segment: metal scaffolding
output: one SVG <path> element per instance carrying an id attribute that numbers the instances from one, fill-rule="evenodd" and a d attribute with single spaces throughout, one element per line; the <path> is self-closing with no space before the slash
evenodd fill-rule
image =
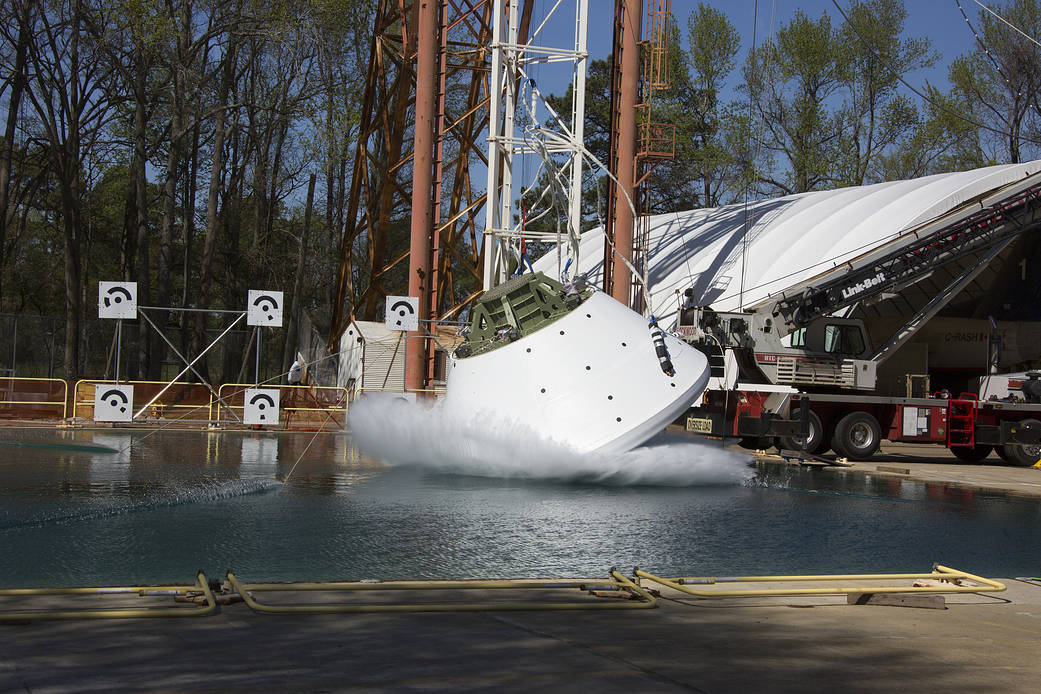
<path id="1" fill-rule="evenodd" d="M 490 288 L 504 281 L 513 272 L 521 270 L 524 241 L 555 241 L 560 248 L 566 239 L 569 259 L 577 268 L 584 148 L 585 88 L 588 59 L 587 42 L 588 0 L 577 0 L 573 3 L 555 3 L 528 39 L 520 31 L 529 13 L 520 13 L 519 0 L 495 0 L 492 45 L 492 56 L 487 184 L 488 196 L 484 241 L 484 288 Z M 524 192 L 534 197 L 536 213 L 560 213 L 566 221 L 566 230 L 554 232 L 526 229 L 527 211 L 517 210 L 516 170 L 520 157 L 533 156 L 540 164 L 535 180 Z M 545 101 L 532 74 L 539 65 L 551 63 L 570 67 L 572 100 L 570 114 L 556 114 Z M 573 22 L 573 42 L 566 46 L 553 45 L 547 25 Z M 565 5 L 574 12 L 568 17 Z"/>
<path id="2" fill-rule="evenodd" d="M 555 4 L 529 38 L 533 0 L 436 0 L 429 2 L 380 0 L 377 8 L 349 195 L 328 347 L 332 352 L 351 319 L 377 320 L 387 295 L 407 294 L 420 296 L 420 319 L 436 321 L 455 317 L 483 290 L 495 285 L 517 266 L 524 240 L 562 239 L 563 234 L 526 232 L 513 218 L 515 189 L 514 165 L 516 157 L 539 156 L 552 171 L 549 180 L 563 189 L 552 197 L 559 208 L 561 197 L 568 201 L 560 216 L 566 217 L 571 257 L 577 260 L 580 215 L 588 0 Z M 570 114 L 557 115 L 546 105 L 529 71 L 540 63 L 565 63 L 571 66 L 574 101 Z M 421 388 L 433 375 L 433 361 L 429 341 L 420 335 L 409 337 L 409 388 Z M 574 6 L 574 42 L 566 47 L 541 45 L 561 19 L 562 5 Z M 487 168 L 487 193 L 475 188 L 470 173 L 481 174 Z"/>
<path id="3" fill-rule="evenodd" d="M 379 319 L 386 295 L 406 294 L 409 277 L 400 267 L 410 258 L 410 224 L 415 155 L 416 63 L 419 57 L 419 2 L 380 0 L 376 10 L 347 210 L 328 346 L 333 350 L 351 318 L 371 320 Z M 429 198 L 430 276 L 423 299 L 431 318 L 448 318 L 458 313 L 481 289 L 479 223 L 486 196 L 471 184 L 470 166 L 482 166 L 486 160 L 483 134 L 487 131 L 488 71 L 492 0 L 440 0 L 434 3 L 436 37 L 428 44 L 435 52 L 434 132 Z"/>

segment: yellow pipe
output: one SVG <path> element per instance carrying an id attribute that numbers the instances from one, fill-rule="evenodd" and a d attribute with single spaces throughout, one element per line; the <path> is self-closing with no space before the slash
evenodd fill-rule
<path id="1" fill-rule="evenodd" d="M 4 406 L 9 405 L 30 405 L 53 406 L 63 405 L 61 401 L 52 401 L 30 400 L 23 401 L 11 400 L 1 400 L 0 405 Z"/>
<path id="2" fill-rule="evenodd" d="M 131 586 L 36 588 L 0 589 L 0 596 L 66 595 L 101 594 L 123 594 L 136 593 L 140 595 L 171 594 L 184 594 L 190 591 L 197 591 L 198 587 L 194 585 L 189 586 L 181 585 L 172 585 L 168 586 Z"/>
<path id="3" fill-rule="evenodd" d="M 664 578 L 639 569 L 634 570 L 637 577 L 646 578 L 684 593 L 701 597 L 756 597 L 802 595 L 818 595 L 868 593 L 959 593 L 998 592 L 1006 590 L 1005 584 L 937 564 L 935 571 L 929 573 L 907 574 L 857 574 L 835 575 L 755 576 L 712 578 Z M 949 581 L 965 578 L 984 585 L 978 586 L 963 586 L 959 585 L 907 587 L 891 586 L 827 587 L 815 588 L 704 590 L 689 587 L 690 583 L 713 585 L 717 583 L 742 583 L 857 580 L 896 580 L 922 578 Z"/>
<path id="4" fill-rule="evenodd" d="M 964 578 L 987 585 L 989 588 L 982 592 L 1000 592 L 1006 590 L 1006 585 L 992 579 L 989 579 L 966 572 L 960 572 L 954 569 L 941 565 L 936 564 L 934 570 L 950 575 L 960 574 L 957 578 Z"/>
<path id="5" fill-rule="evenodd" d="M 682 577 L 673 579 L 680 583 L 693 584 L 705 584 L 747 582 L 787 582 L 810 581 L 843 580 L 897 580 L 927 578 L 947 579 L 956 578 L 966 578 L 970 575 L 959 572 L 947 573 L 939 573 L 935 572 L 888 574 L 856 574 L 769 576 L 765 575 L 755 576 L 709 577 Z"/>
<path id="6" fill-rule="evenodd" d="M 333 591 L 426 590 L 506 589 L 575 588 L 580 590 L 593 589 L 616 589 L 622 585 L 603 578 L 537 581 L 511 580 L 450 580 L 369 582 L 365 581 L 339 582 L 250 583 L 246 584 L 247 589 L 255 592 L 266 591 L 276 592 L 289 591 Z"/>
<path id="7" fill-rule="evenodd" d="M 709 577 L 688 577 L 673 579 L 680 583 L 694 583 L 707 584 L 741 582 L 787 582 L 810 581 L 843 580 L 896 580 L 925 578 L 929 579 L 950 580 L 964 578 L 980 582 L 998 589 L 1004 589 L 1003 585 L 995 581 L 964 572 L 937 565 L 935 571 L 924 573 L 870 574 L 803 575 L 783 576 L 745 576 L 713 578 Z"/>
<path id="8" fill-rule="evenodd" d="M 151 591 L 165 591 L 159 594 L 170 594 L 174 591 L 185 591 L 202 592 L 207 603 L 199 607 L 106 609 L 102 610 L 81 610 L 0 612 L 0 622 L 51 620 L 150 618 L 161 617 L 201 617 L 214 614 L 217 608 L 216 601 L 204 574 L 200 571 L 197 576 L 197 584 L 193 586 L 155 586 L 135 587 L 10 589 L 0 592 L 3 595 L 56 595 L 122 593 L 136 592 L 142 595 L 156 594 Z"/>
<path id="9" fill-rule="evenodd" d="M 658 606 L 655 598 L 633 582 L 612 569 L 611 575 L 614 580 L 595 579 L 586 584 L 573 581 L 409 581 L 399 588 L 390 583 L 364 583 L 360 582 L 318 583 L 243 584 L 230 571 L 227 575 L 228 581 L 249 607 L 257 612 L 277 614 L 296 614 L 301 613 L 320 614 L 398 612 L 442 612 L 487 611 L 617 609 L 646 609 Z M 576 587 L 581 586 L 600 588 L 621 589 L 636 595 L 637 599 L 623 601 L 461 603 L 381 604 L 354 605 L 336 604 L 294 605 L 275 605 L 260 603 L 249 592 L 276 591 L 281 592 L 327 590 L 452 590 L 482 588 L 498 589 L 511 588 L 518 589 Z"/>

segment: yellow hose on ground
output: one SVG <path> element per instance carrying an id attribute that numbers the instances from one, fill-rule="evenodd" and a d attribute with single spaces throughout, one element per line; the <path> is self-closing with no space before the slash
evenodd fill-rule
<path id="1" fill-rule="evenodd" d="M 196 585 L 180 586 L 163 586 L 58 588 L 0 589 L 0 596 L 92 595 L 123 594 L 136 593 L 141 596 L 160 595 L 184 595 L 190 592 L 201 592 L 205 597 L 205 604 L 197 607 L 149 608 L 115 608 L 99 610 L 36 610 L 0 612 L 0 622 L 19 622 L 49 620 L 95 619 L 117 619 L 171 617 L 201 617 L 214 614 L 217 608 L 216 601 L 204 573 L 199 571 Z"/>
<path id="2" fill-rule="evenodd" d="M 355 582 L 323 583 L 242 583 L 229 571 L 226 579 L 250 608 L 260 613 L 279 614 L 322 614 L 400 612 L 463 612 L 484 611 L 645 609 L 658 607 L 656 599 L 631 580 L 612 569 L 610 579 L 591 579 L 588 583 L 568 581 L 412 581 L 377 583 Z M 579 588 L 585 590 L 625 590 L 635 597 L 631 600 L 567 602 L 410 603 L 406 604 L 342 604 L 276 605 L 261 603 L 252 596 L 251 592 L 406 590 L 428 590 L 511 589 Z"/>
<path id="3" fill-rule="evenodd" d="M 938 564 L 933 572 L 894 574 L 850 574 L 818 575 L 713 577 L 687 577 L 673 578 L 661 577 L 639 569 L 634 571 L 638 578 L 645 578 L 681 592 L 699 597 L 754 597 L 872 593 L 964 593 L 997 592 L 1006 590 L 1005 585 L 999 582 L 942 566 Z M 726 583 L 804 582 L 809 581 L 876 580 L 907 580 L 911 579 L 931 579 L 952 583 L 948 586 L 858 586 L 852 587 L 830 586 L 815 588 L 802 588 L 714 590 L 692 589 L 691 584 L 706 585 Z M 956 584 L 959 579 L 966 579 L 981 584 L 972 586 Z"/>

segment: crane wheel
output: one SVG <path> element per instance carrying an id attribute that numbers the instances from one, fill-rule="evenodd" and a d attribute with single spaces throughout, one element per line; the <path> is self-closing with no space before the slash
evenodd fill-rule
<path id="1" fill-rule="evenodd" d="M 998 451 L 1005 461 L 1013 465 L 1025 467 L 1031 467 L 1041 459 L 1041 442 L 1031 444 L 1006 444 Z M 1035 419 L 1026 419 L 1019 422 L 1017 427 L 1020 431 L 1037 432 L 1041 431 L 1041 422 Z"/>
<path id="2" fill-rule="evenodd" d="M 827 439 L 823 425 L 819 416 L 811 410 L 809 414 L 808 436 L 804 437 L 784 437 L 779 440 L 783 449 L 795 451 L 805 451 L 817 455 L 824 453 L 827 449 Z"/>
<path id="3" fill-rule="evenodd" d="M 850 412 L 840 419 L 836 426 L 832 441 L 832 448 L 838 455 L 851 459 L 868 459 L 877 452 L 881 442 L 881 436 L 880 427 L 875 417 L 867 412 Z"/>

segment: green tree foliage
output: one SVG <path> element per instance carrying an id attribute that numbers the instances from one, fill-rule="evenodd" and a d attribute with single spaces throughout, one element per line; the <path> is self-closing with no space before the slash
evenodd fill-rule
<path id="1" fill-rule="evenodd" d="M 878 158 L 898 143 L 919 121 L 919 110 L 909 97 L 900 93 L 900 78 L 916 70 L 931 66 L 936 59 L 928 40 L 923 38 L 902 39 L 907 12 L 901 0 L 866 0 L 852 3 L 837 37 L 844 102 L 839 114 L 841 125 L 835 181 L 836 185 L 861 185 L 882 180 Z"/>
<path id="2" fill-rule="evenodd" d="M 753 129 L 760 131 L 759 145 L 765 152 L 759 163 L 763 170 L 760 179 L 764 192 L 794 193 L 824 188 L 877 182 L 905 172 L 920 171 L 939 164 L 945 157 L 941 144 L 957 140 L 961 147 L 969 144 L 960 128 L 938 115 L 937 101 L 931 100 L 924 112 L 901 83 L 915 72 L 934 64 L 936 57 L 927 38 L 904 37 L 907 12 L 902 0 L 856 0 L 840 15 L 837 27 L 826 13 L 814 20 L 800 11 L 770 39 L 749 55 L 744 68 L 745 86 L 755 113 Z"/>
<path id="3" fill-rule="evenodd" d="M 87 326 L 93 322 L 97 280 L 137 279 L 142 303 L 184 307 L 239 308 L 248 288 L 286 288 L 286 296 L 317 316 L 328 315 L 328 267 L 337 254 L 342 213 L 337 217 L 350 151 L 352 113 L 357 111 L 359 63 L 364 61 L 372 9 L 366 0 L 285 0 L 273 4 L 200 0 L 11 0 L 16 4 L 0 34 L 0 108 L 8 125 L 0 133 L 0 182 L 3 223 L 0 232 L 0 311 L 36 311 L 65 316 L 64 377 L 97 372 L 98 347 Z M 316 262 L 299 263 L 304 196 L 309 171 L 333 172 L 326 203 L 334 212 L 313 222 L 322 229 L 308 237 L 303 256 Z M 169 352 L 142 325 L 141 331 L 124 331 L 138 376 L 155 375 Z M 181 350 L 188 353 L 189 315 L 169 313 L 158 321 L 181 334 Z M 221 325 L 203 317 L 197 345 Z M 289 296 L 296 285 L 303 297 Z"/>
<path id="4" fill-rule="evenodd" d="M 877 158 L 874 170 L 877 180 L 904 180 L 938 173 L 965 170 L 985 166 L 994 162 L 985 157 L 981 144 L 981 131 L 964 115 L 971 112 L 966 103 L 933 87 L 927 87 L 928 103 L 911 128 L 905 132 L 893 147 L 885 151 Z"/>
<path id="5" fill-rule="evenodd" d="M 744 69 L 745 85 L 762 129 L 760 145 L 773 161 L 780 163 L 781 168 L 772 167 L 762 173 L 762 182 L 774 191 L 787 194 L 813 190 L 830 183 L 833 178 L 833 162 L 840 157 L 842 119 L 829 106 L 842 87 L 843 69 L 838 35 L 827 14 L 814 20 L 798 10 L 791 21 L 750 54 Z"/>
<path id="6" fill-rule="evenodd" d="M 978 126 L 983 156 L 998 161 L 1020 162 L 1039 156 L 1041 136 L 1041 48 L 1031 37 L 1041 37 L 1041 3 L 1036 0 L 1015 0 L 1007 5 L 995 9 L 1005 21 L 980 8 L 975 28 L 979 39 L 974 50 L 955 59 L 949 67 L 949 80 L 953 86 L 948 98 Z"/>
<path id="7" fill-rule="evenodd" d="M 721 11 L 700 3 L 688 18 L 688 54 L 692 100 L 687 104 L 690 115 L 679 134 L 681 143 L 680 156 L 690 162 L 689 169 L 696 179 L 697 206 L 712 207 L 733 202 L 745 187 L 745 173 L 748 163 L 747 114 L 740 104 L 724 104 L 721 97 L 735 65 L 740 46 L 740 34 Z"/>

